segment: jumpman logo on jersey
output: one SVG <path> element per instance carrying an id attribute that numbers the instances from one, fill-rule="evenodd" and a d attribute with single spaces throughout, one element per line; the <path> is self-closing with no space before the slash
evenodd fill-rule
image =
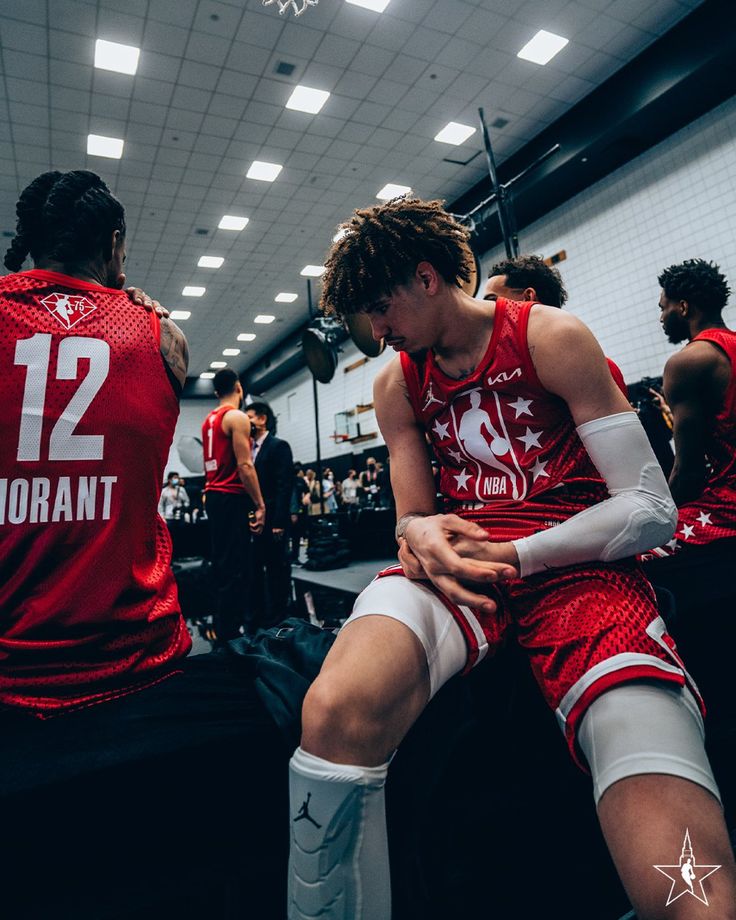
<path id="1" fill-rule="evenodd" d="M 440 405 L 443 405 L 442 401 L 436 398 L 433 393 L 433 388 L 432 381 L 430 380 L 428 389 L 425 398 L 425 402 L 423 406 L 423 411 L 426 411 L 430 407 L 432 403 L 436 403 Z"/>
<path id="2" fill-rule="evenodd" d="M 293 820 L 294 823 L 300 820 L 305 819 L 311 822 L 318 830 L 322 826 L 314 820 L 309 813 L 309 801 L 311 798 L 311 792 L 307 794 L 307 798 L 302 804 L 297 815 Z"/>
<path id="3" fill-rule="evenodd" d="M 54 293 L 40 300 L 40 301 L 57 321 L 66 329 L 70 329 L 96 309 L 95 305 L 84 296 Z"/>

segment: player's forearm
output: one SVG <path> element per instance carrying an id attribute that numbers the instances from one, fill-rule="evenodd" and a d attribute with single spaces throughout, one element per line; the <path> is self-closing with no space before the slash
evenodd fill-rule
<path id="1" fill-rule="evenodd" d="M 249 496 L 257 508 L 265 508 L 265 503 L 263 499 L 256 471 L 252 461 L 248 461 L 238 465 L 238 473 L 240 480 Z"/>
<path id="2" fill-rule="evenodd" d="M 519 558 L 522 577 L 549 569 L 593 561 L 612 561 L 634 555 L 671 540 L 677 521 L 677 510 L 660 467 L 637 417 L 632 413 L 620 413 L 580 425 L 578 433 L 591 459 L 605 480 L 611 497 L 573 516 L 563 523 L 528 537 L 513 541 Z"/>
<path id="3" fill-rule="evenodd" d="M 696 500 L 702 493 L 706 478 L 704 469 L 689 469 L 680 465 L 676 460 L 669 478 L 669 487 L 675 502 L 678 507 L 688 502 Z"/>

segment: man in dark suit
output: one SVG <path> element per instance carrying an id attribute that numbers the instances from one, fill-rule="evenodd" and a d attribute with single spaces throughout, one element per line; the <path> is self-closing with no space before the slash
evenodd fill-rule
<path id="1" fill-rule="evenodd" d="M 261 627 L 268 627 L 287 616 L 290 600 L 291 576 L 287 534 L 290 522 L 290 508 L 293 485 L 293 460 L 290 444 L 275 436 L 275 418 L 271 408 L 266 402 L 256 401 L 249 404 L 245 410 L 251 421 L 254 463 L 266 507 L 266 518 L 263 532 L 253 538 L 253 612 L 249 632 Z"/>

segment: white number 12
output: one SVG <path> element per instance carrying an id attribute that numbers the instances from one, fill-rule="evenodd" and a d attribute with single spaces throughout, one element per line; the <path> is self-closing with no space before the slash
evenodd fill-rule
<path id="1" fill-rule="evenodd" d="M 76 380 L 79 359 L 89 359 L 89 370 L 58 419 L 50 435 L 49 460 L 99 460 L 103 458 L 104 435 L 76 435 L 74 430 L 103 384 L 109 373 L 110 350 L 108 343 L 100 339 L 72 336 L 61 340 L 58 351 L 56 380 Z M 40 459 L 41 440 L 52 335 L 39 333 L 30 338 L 16 342 L 15 365 L 27 366 L 27 370 L 18 444 L 17 457 L 18 461 L 35 461 Z"/>

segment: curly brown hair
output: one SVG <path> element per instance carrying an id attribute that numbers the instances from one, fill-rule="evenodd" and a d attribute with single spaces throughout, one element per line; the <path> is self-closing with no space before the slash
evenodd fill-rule
<path id="1" fill-rule="evenodd" d="M 340 225 L 341 235 L 331 248 L 326 259 L 320 307 L 326 313 L 333 313 L 340 317 L 365 310 L 382 297 L 390 296 L 393 289 L 408 282 L 420 261 L 430 262 L 445 281 L 454 285 L 469 280 L 473 264 L 473 257 L 468 242 L 470 232 L 445 210 L 440 200 L 427 201 L 416 198 L 397 198 L 380 205 L 356 210 L 349 220 Z"/>

